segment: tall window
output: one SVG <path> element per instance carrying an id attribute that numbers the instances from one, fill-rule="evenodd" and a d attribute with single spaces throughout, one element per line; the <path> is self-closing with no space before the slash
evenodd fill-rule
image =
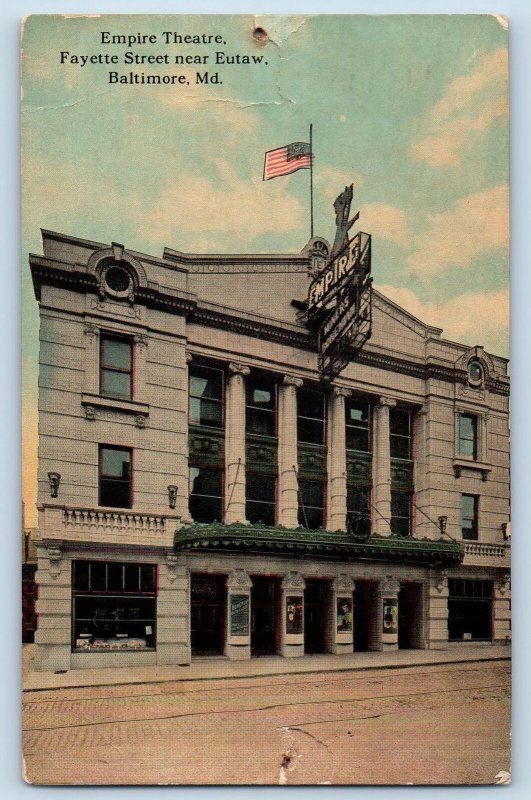
<path id="1" fill-rule="evenodd" d="M 412 413 L 408 410 L 397 408 L 391 408 L 389 417 L 390 429 L 390 452 L 391 458 L 408 459 L 412 459 Z"/>
<path id="2" fill-rule="evenodd" d="M 310 529 L 319 529 L 324 527 L 324 509 L 325 483 L 322 481 L 316 481 L 303 479 L 299 481 L 299 499 L 298 520 L 299 524 Z"/>
<path id="3" fill-rule="evenodd" d="M 391 533 L 401 536 L 410 536 L 412 533 L 412 496 L 410 492 L 398 491 L 391 491 Z"/>
<path id="4" fill-rule="evenodd" d="M 263 474 L 246 471 L 246 518 L 251 524 L 261 523 L 271 526 L 275 526 L 276 494 L 276 477 L 273 475 Z"/>
<path id="5" fill-rule="evenodd" d="M 461 497 L 460 511 L 461 531 L 463 539 L 474 540 L 478 540 L 478 513 L 479 499 L 477 495 L 462 494 Z"/>
<path id="6" fill-rule="evenodd" d="M 346 448 L 359 451 L 369 452 L 370 448 L 370 410 L 369 401 L 356 398 L 350 398 L 345 402 L 346 418 Z"/>
<path id="7" fill-rule="evenodd" d="M 458 415 L 458 454 L 462 456 L 476 460 L 477 458 L 477 416 L 463 413 Z"/>
<path id="8" fill-rule="evenodd" d="M 298 443 L 309 443 L 323 445 L 325 433 L 325 403 L 324 396 L 321 392 L 304 388 L 300 388 L 297 393 L 297 421 Z"/>
<path id="9" fill-rule="evenodd" d="M 126 563 L 78 560 L 72 562 L 73 623 L 72 639 L 74 649 L 105 651 L 135 650 L 155 647 L 156 601 L 156 566 L 152 564 Z"/>
<path id="10" fill-rule="evenodd" d="M 257 376 L 251 375 L 246 382 L 246 430 L 247 434 L 267 436 L 272 437 L 276 436 L 276 399 L 277 395 L 275 380 L 269 376 Z"/>
<path id="11" fill-rule="evenodd" d="M 223 471 L 219 469 L 206 467 L 191 467 L 189 471 L 190 485 L 189 507 L 191 516 L 194 521 L 200 523 L 208 523 L 222 520 L 223 478 Z"/>
<path id="12" fill-rule="evenodd" d="M 189 375 L 189 424 L 219 428 L 223 427 L 223 374 L 221 370 L 202 366 L 191 365 Z"/>
<path id="13" fill-rule="evenodd" d="M 355 534 L 362 535 L 369 535 L 371 519 L 370 512 L 370 495 L 371 491 L 370 487 L 362 486 L 347 485 L 347 526 L 349 530 Z"/>
<path id="14" fill-rule="evenodd" d="M 132 508 L 132 451 L 128 448 L 123 448 L 106 445 L 100 445 L 99 450 L 99 506 L 127 508 Z"/>
<path id="15" fill-rule="evenodd" d="M 133 388 L 133 347 L 131 339 L 102 332 L 100 339 L 100 394 L 106 396 L 121 399 L 131 399 Z"/>

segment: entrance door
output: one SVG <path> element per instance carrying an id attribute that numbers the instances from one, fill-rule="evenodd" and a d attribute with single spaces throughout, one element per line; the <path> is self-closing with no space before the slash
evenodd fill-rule
<path id="1" fill-rule="evenodd" d="M 226 610 L 225 599 L 226 595 L 225 582 L 225 576 L 219 575 L 212 575 L 196 574 L 191 576 L 191 639 L 192 655 L 223 655 L 225 634 L 225 616 Z"/>
<path id="2" fill-rule="evenodd" d="M 304 647 L 306 653 L 325 653 L 325 616 L 328 597 L 327 586 L 324 580 L 307 580 L 304 595 Z"/>
<path id="3" fill-rule="evenodd" d="M 420 594 L 421 588 L 420 584 L 410 583 L 402 583 L 398 595 L 398 647 L 401 649 L 413 649 L 418 647 L 419 635 Z"/>
<path id="4" fill-rule="evenodd" d="M 355 581 L 353 625 L 354 623 L 354 651 L 362 652 L 369 650 L 369 624 L 372 607 L 371 584 L 367 581 Z"/>
<path id="5" fill-rule="evenodd" d="M 275 633 L 276 605 L 277 593 L 275 579 L 253 577 L 252 581 L 251 596 L 251 653 L 256 656 L 265 655 L 271 655 L 276 653 L 276 637 Z"/>

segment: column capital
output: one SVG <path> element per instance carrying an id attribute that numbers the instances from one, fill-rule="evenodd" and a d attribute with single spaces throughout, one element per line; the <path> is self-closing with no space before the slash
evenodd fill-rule
<path id="1" fill-rule="evenodd" d="M 334 398 L 339 397 L 348 398 L 352 396 L 352 390 L 346 387 L 338 386 L 332 386 L 332 395 Z"/>
<path id="2" fill-rule="evenodd" d="M 282 582 L 282 588 L 287 591 L 299 591 L 303 592 L 306 586 L 306 582 L 304 578 L 299 572 L 292 571 L 283 577 Z"/>
<path id="3" fill-rule="evenodd" d="M 400 582 L 396 579 L 391 576 L 387 576 L 385 580 L 381 583 L 381 589 L 383 594 L 397 595 L 400 589 Z"/>
<path id="4" fill-rule="evenodd" d="M 378 399 L 376 406 L 381 407 L 386 407 L 391 408 L 396 406 L 397 405 L 397 401 L 393 398 L 383 396 Z"/>
<path id="5" fill-rule="evenodd" d="M 189 364 L 193 361 L 194 357 L 192 353 L 188 350 L 186 350 L 185 353 L 185 359 L 187 364 Z"/>
<path id="6" fill-rule="evenodd" d="M 228 368 L 229 373 L 232 377 L 232 375 L 237 375 L 248 376 L 250 373 L 250 369 L 249 367 L 237 362 L 230 362 Z"/>
<path id="7" fill-rule="evenodd" d="M 134 342 L 137 346 L 146 347 L 148 346 L 148 337 L 144 334 L 137 334 L 133 337 L 134 341 Z"/>
<path id="8" fill-rule="evenodd" d="M 303 384 L 303 379 L 287 374 L 283 376 L 282 384 L 285 386 L 294 386 L 300 388 Z"/>
<path id="9" fill-rule="evenodd" d="M 337 594 L 346 593 L 350 594 L 354 591 L 355 587 L 353 579 L 349 575 L 345 574 L 339 574 L 333 581 L 333 586 Z"/>
<path id="10" fill-rule="evenodd" d="M 236 568 L 227 576 L 226 585 L 228 589 L 244 591 L 250 590 L 252 583 L 251 579 L 246 571 L 242 569 Z"/>
<path id="11" fill-rule="evenodd" d="M 99 336 L 100 332 L 100 330 L 95 324 L 89 323 L 85 323 L 84 328 L 84 334 L 91 337 L 95 337 Z"/>

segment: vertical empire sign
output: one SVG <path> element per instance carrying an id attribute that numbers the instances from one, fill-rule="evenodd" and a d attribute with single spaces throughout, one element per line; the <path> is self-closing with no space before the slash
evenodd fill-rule
<path id="1" fill-rule="evenodd" d="M 310 284 L 307 305 L 309 324 L 316 323 L 318 327 L 319 359 L 319 370 L 323 381 L 331 382 L 342 371 L 370 337 L 372 317 L 371 236 L 360 231 L 344 246 L 329 266 Z"/>

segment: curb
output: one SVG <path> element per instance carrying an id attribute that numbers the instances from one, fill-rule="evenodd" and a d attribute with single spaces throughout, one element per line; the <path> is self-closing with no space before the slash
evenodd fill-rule
<path id="1" fill-rule="evenodd" d="M 175 682 L 224 681 L 261 678 L 266 677 L 287 677 L 293 675 L 313 675 L 325 672 L 343 673 L 350 672 L 361 672 L 381 670 L 396 670 L 422 666 L 427 667 L 456 664 L 479 663 L 502 661 L 511 661 L 511 654 L 506 656 L 482 657 L 471 659 L 444 660 L 398 664 L 344 667 L 319 669 L 266 672 L 238 675 L 186 677 L 172 677 L 156 679 L 115 681 L 104 683 L 83 683 L 61 686 L 53 686 L 33 688 L 23 688 L 22 693 L 34 693 L 46 691 L 60 691 L 65 689 L 98 688 L 160 684 Z"/>

